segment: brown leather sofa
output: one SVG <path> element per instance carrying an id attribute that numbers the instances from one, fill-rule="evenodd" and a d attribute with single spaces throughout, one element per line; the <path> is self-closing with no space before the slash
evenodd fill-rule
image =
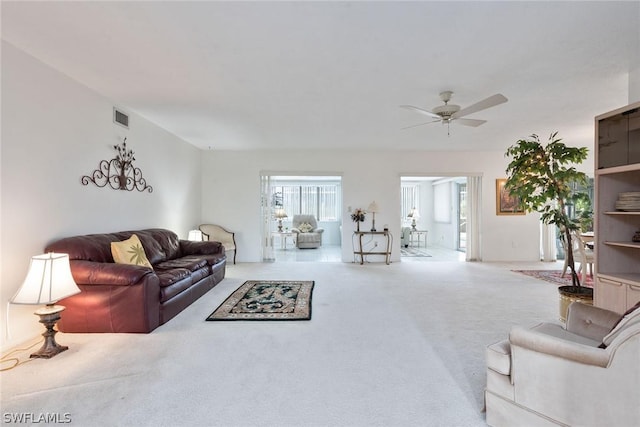
<path id="1" fill-rule="evenodd" d="M 69 253 L 72 275 L 82 292 L 58 302 L 66 308 L 57 326 L 64 332 L 111 332 L 148 333 L 171 319 L 221 281 L 225 277 L 226 259 L 225 251 L 221 243 L 213 241 L 201 242 L 182 240 L 172 231 L 161 229 L 142 230 L 68 237 L 49 244 L 45 252 Z M 110 243 L 128 239 L 133 234 L 137 234 L 153 269 L 147 267 L 114 263 Z"/>

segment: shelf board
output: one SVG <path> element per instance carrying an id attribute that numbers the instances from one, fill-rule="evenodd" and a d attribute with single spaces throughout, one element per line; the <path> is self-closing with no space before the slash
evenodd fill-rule
<path id="1" fill-rule="evenodd" d="M 640 216 L 640 211 L 605 211 L 604 214 L 607 215 L 632 215 L 630 216 L 636 215 Z"/>
<path id="2" fill-rule="evenodd" d="M 628 172 L 636 171 L 640 170 L 640 163 L 630 164 L 626 165 L 610 167 L 606 168 L 596 169 L 595 174 L 598 175 L 604 175 L 621 173 Z"/>
<path id="3" fill-rule="evenodd" d="M 626 247 L 631 248 L 640 249 L 640 242 L 624 241 L 605 241 L 604 244 L 609 246 Z"/>
<path id="4" fill-rule="evenodd" d="M 636 286 L 640 285 L 640 273 L 602 273 L 598 272 L 597 275 L 600 278 L 606 279 Z"/>

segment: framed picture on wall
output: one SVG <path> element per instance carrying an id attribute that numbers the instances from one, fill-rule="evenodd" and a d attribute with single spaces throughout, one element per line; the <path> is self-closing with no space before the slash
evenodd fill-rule
<path id="1" fill-rule="evenodd" d="M 506 178 L 502 178 L 500 179 L 496 179 L 496 215 L 524 215 L 525 213 L 523 209 L 520 205 L 518 198 L 512 196 L 506 191 L 504 187 L 506 182 Z"/>

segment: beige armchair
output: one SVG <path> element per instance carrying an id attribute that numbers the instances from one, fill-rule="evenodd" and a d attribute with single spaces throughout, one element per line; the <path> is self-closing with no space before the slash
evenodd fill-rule
<path id="1" fill-rule="evenodd" d="M 203 224 L 199 226 L 200 231 L 203 233 L 205 240 L 213 241 L 217 241 L 221 242 L 227 254 L 231 251 L 233 251 L 233 264 L 236 264 L 236 250 L 235 233 L 227 230 L 219 225 L 211 224 Z"/>
<path id="2" fill-rule="evenodd" d="M 583 426 L 640 426 L 640 307 L 622 317 L 617 313 L 581 303 L 572 303 L 569 308 L 566 326 L 556 323 L 541 323 L 531 328 L 513 327 L 508 339 L 487 347 L 487 384 L 485 393 L 486 421 L 491 426 L 543 426 L 560 425 Z"/>

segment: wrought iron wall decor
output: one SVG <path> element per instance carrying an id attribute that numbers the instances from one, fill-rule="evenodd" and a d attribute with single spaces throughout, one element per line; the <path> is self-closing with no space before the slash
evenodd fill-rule
<path id="1" fill-rule="evenodd" d="M 104 160 L 100 161 L 98 169 L 94 170 L 91 176 L 86 175 L 81 178 L 82 185 L 88 185 L 90 182 L 102 188 L 108 185 L 113 189 L 132 191 L 135 189 L 141 192 L 145 191 L 152 192 L 153 188 L 147 184 L 145 179 L 142 176 L 141 170 L 132 164 L 135 159 L 133 150 L 127 148 L 125 137 L 123 143 L 113 146 L 117 153 L 116 157 L 110 160 Z"/>

